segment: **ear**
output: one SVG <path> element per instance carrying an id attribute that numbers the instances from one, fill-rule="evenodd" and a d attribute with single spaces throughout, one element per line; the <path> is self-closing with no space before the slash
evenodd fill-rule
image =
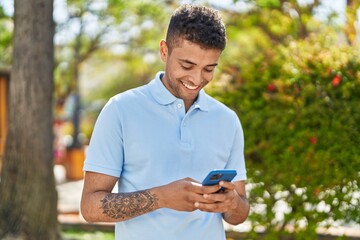
<path id="1" fill-rule="evenodd" d="M 165 40 L 161 40 L 160 43 L 160 56 L 162 61 L 165 62 L 166 62 L 168 54 L 168 48 Z"/>

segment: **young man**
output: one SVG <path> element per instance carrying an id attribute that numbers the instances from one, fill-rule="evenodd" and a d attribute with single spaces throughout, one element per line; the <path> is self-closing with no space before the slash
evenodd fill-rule
<path id="1" fill-rule="evenodd" d="M 106 105 L 99 116 L 94 130 L 84 167 L 86 171 L 80 211 L 88 222 L 116 222 L 116 239 L 142 240 L 147 239 L 198 239 L 217 240 L 226 239 L 222 219 L 231 224 L 240 224 L 248 217 L 249 205 L 246 199 L 245 188 L 246 172 L 243 151 L 244 146 L 243 133 L 239 120 L 234 112 L 205 93 L 202 89 L 212 80 L 214 71 L 226 43 L 225 28 L 218 13 L 211 9 L 200 6 L 184 5 L 175 11 L 170 22 L 166 39 L 160 42 L 160 55 L 165 64 L 165 72 L 159 72 L 149 84 L 114 96 Z M 233 182 L 222 182 L 218 185 L 204 187 L 200 183 L 212 169 L 236 169 L 238 174 Z M 110 192 L 118 180 L 118 193 Z M 226 189 L 222 192 L 217 192 L 221 187 Z"/>

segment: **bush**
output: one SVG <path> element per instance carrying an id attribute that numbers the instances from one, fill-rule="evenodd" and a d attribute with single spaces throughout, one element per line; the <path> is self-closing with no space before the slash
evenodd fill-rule
<path id="1" fill-rule="evenodd" d="M 253 231 L 261 229 L 268 233 L 266 239 L 278 239 L 296 231 L 296 239 L 316 239 L 316 229 L 320 226 L 328 226 L 335 221 L 360 223 L 360 218 L 357 208 L 360 204 L 359 194 L 360 154 L 360 66 L 359 49 L 350 46 L 346 43 L 342 43 L 338 34 L 326 29 L 322 33 L 314 34 L 303 40 L 291 40 L 277 46 L 263 48 L 264 54 L 243 64 L 253 69 L 251 75 L 244 71 L 231 75 L 221 72 L 220 81 L 227 79 L 227 84 L 214 85 L 209 89 L 213 95 L 236 111 L 241 119 L 245 134 L 247 166 L 250 183 L 249 198 L 252 205 L 252 211 L 249 218 L 253 226 Z M 226 65 L 223 69 L 239 68 L 241 64 L 232 58 L 233 62 L 225 60 Z M 246 54 L 246 50 L 241 49 L 236 53 L 232 52 L 232 56 Z"/>

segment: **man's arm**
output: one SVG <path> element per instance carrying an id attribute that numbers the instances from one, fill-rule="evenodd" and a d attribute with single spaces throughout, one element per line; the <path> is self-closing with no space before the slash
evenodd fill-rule
<path id="1" fill-rule="evenodd" d="M 166 185 L 130 193 L 111 193 L 118 179 L 114 177 L 93 172 L 86 172 L 81 202 L 81 212 L 85 220 L 89 222 L 117 222 L 124 221 L 160 208 L 168 208 L 180 211 L 196 211 L 195 202 L 209 203 L 213 201 L 203 198 L 204 194 L 208 194 L 217 190 L 219 186 L 204 187 L 189 178 L 179 180 Z"/>
<path id="2" fill-rule="evenodd" d="M 114 177 L 93 172 L 86 172 L 85 176 L 82 196 L 81 201 L 81 211 L 85 220 L 89 222 L 114 222 L 126 220 L 143 214 L 149 212 L 158 208 L 158 200 L 155 194 L 150 190 L 146 190 L 130 193 L 111 193 L 118 179 Z"/>
<path id="3" fill-rule="evenodd" d="M 234 183 L 235 187 L 234 194 L 234 198 L 232 202 L 232 206 L 229 211 L 224 212 L 223 214 L 223 218 L 227 223 L 235 225 L 242 223 L 246 220 L 249 214 L 250 208 L 249 202 L 248 201 L 246 197 L 245 185 L 245 181 L 238 181 Z"/>

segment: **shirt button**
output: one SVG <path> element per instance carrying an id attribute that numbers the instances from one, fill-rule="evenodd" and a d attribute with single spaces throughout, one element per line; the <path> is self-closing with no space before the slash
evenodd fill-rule
<path id="1" fill-rule="evenodd" d="M 179 103 L 177 106 L 179 109 L 182 107 L 182 104 Z"/>

